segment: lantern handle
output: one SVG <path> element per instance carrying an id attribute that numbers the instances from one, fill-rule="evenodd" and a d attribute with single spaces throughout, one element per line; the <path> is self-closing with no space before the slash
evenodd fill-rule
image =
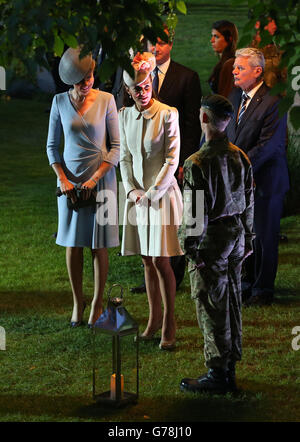
<path id="1" fill-rule="evenodd" d="M 114 284 L 109 288 L 108 293 L 108 300 L 110 300 L 111 299 L 110 294 L 113 288 L 118 287 L 122 288 L 121 289 L 120 293 L 122 294 L 120 296 L 123 301 L 123 287 L 119 284 Z"/>

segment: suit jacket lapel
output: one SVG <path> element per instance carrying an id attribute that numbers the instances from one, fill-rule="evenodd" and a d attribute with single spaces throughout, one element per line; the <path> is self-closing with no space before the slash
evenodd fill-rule
<path id="1" fill-rule="evenodd" d="M 176 74 L 174 70 L 174 62 L 171 60 L 163 82 L 159 92 L 159 97 L 161 97 L 163 99 L 166 94 L 168 95 L 167 92 L 172 85 L 173 83 L 176 79 Z"/>
<path id="2" fill-rule="evenodd" d="M 266 94 L 267 90 L 265 84 L 263 83 L 264 84 L 260 87 L 251 100 L 242 118 L 240 123 L 237 127 L 236 132 L 236 136 L 239 136 L 238 135 L 247 121 L 247 120 L 255 110 L 262 100 L 262 97 Z"/>
<path id="3" fill-rule="evenodd" d="M 236 125 L 237 117 L 238 112 L 241 99 L 242 91 L 240 88 L 235 88 L 233 92 L 230 96 L 229 98 L 232 103 L 234 110 L 234 114 L 232 119 L 228 126 L 227 130 L 228 138 L 229 138 L 231 142 L 235 143 L 235 141 L 237 137 L 236 133 L 237 129 Z"/>
<path id="4" fill-rule="evenodd" d="M 238 94 L 237 92 L 234 98 L 233 104 L 234 108 L 234 114 L 233 119 L 234 127 L 236 128 L 237 117 L 240 105 L 242 93 L 242 91 L 239 87 Z"/>

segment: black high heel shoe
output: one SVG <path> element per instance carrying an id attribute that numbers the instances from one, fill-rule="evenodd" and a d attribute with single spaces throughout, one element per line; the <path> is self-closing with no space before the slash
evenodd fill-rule
<path id="1" fill-rule="evenodd" d="M 81 320 L 79 321 L 71 321 L 70 323 L 70 327 L 72 328 L 76 328 L 82 325 L 83 325 L 83 321 Z M 82 316 L 83 316 L 86 306 L 86 302 L 84 302 L 83 307 Z"/>

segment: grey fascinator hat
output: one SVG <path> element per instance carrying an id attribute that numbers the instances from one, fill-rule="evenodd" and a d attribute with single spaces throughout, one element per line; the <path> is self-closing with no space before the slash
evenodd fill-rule
<path id="1" fill-rule="evenodd" d="M 86 75 L 93 66 L 93 60 L 92 55 L 88 55 L 82 58 L 78 58 L 82 49 L 78 47 L 79 48 L 70 48 L 66 50 L 61 59 L 59 65 L 59 74 L 61 79 L 65 84 L 72 85 L 79 83 Z"/>

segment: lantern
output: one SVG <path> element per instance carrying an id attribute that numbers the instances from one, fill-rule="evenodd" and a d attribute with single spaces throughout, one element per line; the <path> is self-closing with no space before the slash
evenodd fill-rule
<path id="1" fill-rule="evenodd" d="M 123 305 L 123 289 L 119 284 L 114 284 L 110 289 L 108 293 L 108 301 L 107 308 L 98 319 L 93 326 L 93 341 L 94 345 L 93 356 L 93 398 L 97 403 L 108 404 L 118 407 L 133 402 L 137 402 L 139 389 L 139 349 L 138 338 L 139 328 L 137 323 L 131 316 Z M 101 377 L 100 372 L 105 372 L 104 367 L 107 366 L 107 353 L 111 353 L 112 361 L 112 368 L 108 371 L 106 378 Z M 121 288 L 119 297 L 111 298 L 110 293 L 116 286 Z M 103 384 L 111 385 L 109 390 L 98 393 L 99 383 Z M 128 386 L 135 390 L 134 392 L 125 391 Z M 126 360 L 127 372 L 126 372 L 124 360 Z M 95 362 L 99 357 L 99 365 Z M 111 379 L 106 379 L 108 375 Z"/>

